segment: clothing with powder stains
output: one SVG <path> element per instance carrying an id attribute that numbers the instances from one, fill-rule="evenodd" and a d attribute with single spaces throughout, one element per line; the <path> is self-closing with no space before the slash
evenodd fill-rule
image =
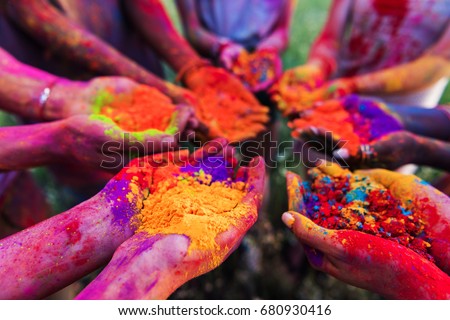
<path id="1" fill-rule="evenodd" d="M 450 0 L 379 0 L 359 1 L 353 0 L 348 17 L 347 32 L 341 43 L 338 60 L 338 70 L 337 77 L 348 77 L 365 74 L 392 67 L 415 60 L 419 57 L 428 49 L 438 42 L 443 34 L 450 26 Z M 378 96 L 387 102 L 405 105 L 418 105 L 426 107 L 434 107 L 438 102 L 449 80 L 443 79 L 430 87 L 410 94 L 394 96 Z"/>
<path id="2" fill-rule="evenodd" d="M 259 42 L 270 34 L 275 27 L 283 10 L 288 4 L 289 0 L 235 0 L 231 1 L 215 0 L 198 0 L 196 8 L 200 21 L 207 30 L 221 37 L 227 38 L 249 49 L 255 48 Z"/>

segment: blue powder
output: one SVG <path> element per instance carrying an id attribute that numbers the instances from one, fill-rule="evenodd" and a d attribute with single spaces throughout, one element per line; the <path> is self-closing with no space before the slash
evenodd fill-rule
<path id="1" fill-rule="evenodd" d="M 357 188 L 353 190 L 352 190 L 345 195 L 345 199 L 347 203 L 349 203 L 356 200 L 363 201 L 365 201 L 367 197 L 367 195 L 364 189 L 365 188 Z"/>

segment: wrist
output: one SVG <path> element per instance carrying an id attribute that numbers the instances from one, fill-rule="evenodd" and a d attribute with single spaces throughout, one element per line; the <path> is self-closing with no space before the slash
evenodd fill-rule
<path id="1" fill-rule="evenodd" d="M 220 57 L 220 56 L 225 48 L 229 46 L 233 43 L 230 39 L 222 37 L 220 38 L 218 38 L 216 42 L 212 48 L 212 56 L 215 57 Z"/>
<path id="2" fill-rule="evenodd" d="M 70 115 L 67 105 L 66 101 L 71 100 L 72 104 L 74 100 L 67 97 L 73 97 L 79 94 L 80 85 L 82 82 L 67 80 L 69 79 L 58 78 L 53 82 L 51 86 L 46 87 L 43 91 L 41 97 L 42 97 L 41 104 L 41 119 L 49 121 L 58 120 L 66 118 Z"/>
<path id="3" fill-rule="evenodd" d="M 200 59 L 200 58 L 191 61 L 182 68 L 181 69 L 178 73 L 176 77 L 176 82 L 187 83 L 187 80 L 192 73 L 206 66 L 210 66 L 212 65 L 210 61 L 205 59 Z"/>

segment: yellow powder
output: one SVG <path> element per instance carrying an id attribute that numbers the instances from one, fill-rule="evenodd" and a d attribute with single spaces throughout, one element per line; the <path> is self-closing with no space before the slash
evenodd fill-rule
<path id="1" fill-rule="evenodd" d="M 160 182 L 157 187 L 155 192 L 149 195 L 143 202 L 143 207 L 138 216 L 140 224 L 137 231 L 147 231 L 150 235 L 159 234 L 182 234 L 188 236 L 191 240 L 190 250 L 218 250 L 219 247 L 215 240 L 216 236 L 230 228 L 249 212 L 249 207 L 241 202 L 246 193 L 246 184 L 242 182 L 233 183 L 229 186 L 223 182 L 214 182 L 209 185 L 201 182 L 208 181 L 208 177 L 196 178 L 188 176 L 178 177 L 176 182 L 172 179 Z"/>

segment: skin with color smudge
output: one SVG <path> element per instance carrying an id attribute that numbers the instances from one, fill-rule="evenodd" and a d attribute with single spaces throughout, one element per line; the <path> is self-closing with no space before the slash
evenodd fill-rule
<path id="1" fill-rule="evenodd" d="M 356 174 L 364 174 L 389 189 L 393 195 L 402 201 L 411 200 L 418 205 L 418 210 L 425 210 L 429 235 L 435 239 L 432 245 L 432 254 L 436 261 L 436 265 L 428 261 L 412 251 L 394 242 L 356 231 L 326 229 L 318 226 L 306 217 L 307 213 L 302 197 L 305 191 L 301 184 L 301 180 L 299 176 L 289 173 L 287 178 L 290 212 L 283 215 L 283 220 L 304 245 L 310 263 L 316 268 L 332 275 L 350 284 L 376 292 L 388 298 L 409 299 L 448 299 L 450 295 L 450 278 L 446 273 L 450 272 L 449 265 L 450 257 L 448 253 L 449 246 L 448 231 L 450 218 L 448 208 L 448 197 L 413 176 L 407 176 L 379 169 L 356 172 Z M 325 173 L 332 176 L 341 174 L 341 169 L 335 165 L 323 164 L 318 168 Z"/>

